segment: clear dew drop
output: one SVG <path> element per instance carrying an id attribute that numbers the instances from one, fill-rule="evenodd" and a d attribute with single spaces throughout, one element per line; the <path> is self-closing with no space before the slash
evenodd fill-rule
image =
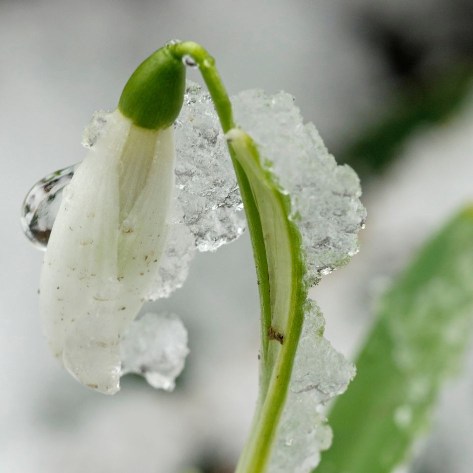
<path id="1" fill-rule="evenodd" d="M 185 65 L 192 68 L 196 68 L 198 67 L 197 63 L 194 58 L 193 59 L 190 55 L 187 55 L 183 56 L 182 60 L 184 64 Z"/>
<path id="2" fill-rule="evenodd" d="M 50 174 L 39 181 L 33 186 L 26 196 L 21 209 L 21 223 L 23 231 L 32 244 L 39 249 L 45 250 L 48 242 L 49 238 L 62 198 L 62 194 L 64 189 L 70 182 L 78 165 L 76 164 Z"/>

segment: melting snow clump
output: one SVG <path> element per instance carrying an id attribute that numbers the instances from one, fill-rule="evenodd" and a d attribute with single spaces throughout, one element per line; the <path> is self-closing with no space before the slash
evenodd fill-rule
<path id="1" fill-rule="evenodd" d="M 189 352 L 187 331 L 178 316 L 171 314 L 161 314 L 147 313 L 132 322 L 124 336 L 121 345 L 122 368 L 121 375 L 129 373 L 136 373 L 144 376 L 149 384 L 155 388 L 160 388 L 171 392 L 175 386 L 175 380 L 184 368 L 185 359 Z"/>
<path id="2" fill-rule="evenodd" d="M 183 220 L 194 235 L 197 248 L 201 251 L 212 251 L 240 236 L 246 225 L 239 191 L 232 163 L 228 153 L 225 139 L 210 96 L 197 85 L 189 82 L 187 88 L 182 109 L 175 126 L 176 154 L 176 183 L 178 191 L 177 198 L 183 210 Z"/>
<path id="3" fill-rule="evenodd" d="M 308 473 L 316 467 L 320 460 L 320 452 L 331 447 L 332 433 L 321 408 L 332 398 L 344 392 L 355 374 L 355 367 L 339 354 L 322 335 L 324 320 L 320 310 L 313 301 L 307 301 L 304 324 L 296 355 L 287 398 L 270 462 L 269 473 Z"/>
<path id="4" fill-rule="evenodd" d="M 169 222 L 170 232 L 153 288 L 148 295 L 149 301 L 168 296 L 176 289 L 182 286 L 187 277 L 190 263 L 196 251 L 214 251 L 224 244 L 230 243 L 242 234 L 246 225 L 241 198 L 232 164 L 221 127 L 210 97 L 199 85 L 188 82 L 182 110 L 175 124 L 176 164 L 175 168 L 176 190 L 171 217 Z"/>

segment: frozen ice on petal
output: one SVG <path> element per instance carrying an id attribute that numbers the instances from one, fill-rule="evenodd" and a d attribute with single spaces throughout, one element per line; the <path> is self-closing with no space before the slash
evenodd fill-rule
<path id="1" fill-rule="evenodd" d="M 355 172 L 349 166 L 338 166 L 333 157 L 329 154 L 316 129 L 312 123 L 305 124 L 292 96 L 283 92 L 270 96 L 259 90 L 249 90 L 241 93 L 232 99 L 236 121 L 255 140 L 263 156 L 282 187 L 291 196 L 292 210 L 292 218 L 296 220 L 301 233 L 308 271 L 307 281 L 313 285 L 321 276 L 346 263 L 357 251 L 357 233 L 364 223 L 366 213 L 359 199 L 361 192 L 359 180 Z"/>
<path id="2" fill-rule="evenodd" d="M 183 107 L 175 125 L 176 149 L 177 156 L 176 169 L 176 183 L 178 191 L 178 200 L 183 210 L 184 222 L 195 236 L 197 250 L 202 251 L 213 251 L 223 244 L 231 242 L 243 233 L 246 224 L 242 210 L 242 203 L 233 167 L 219 121 L 210 97 L 199 85 L 189 82 L 186 91 Z"/>
<path id="3" fill-rule="evenodd" d="M 173 390 L 175 386 L 175 380 L 183 370 L 186 357 L 189 353 L 187 332 L 182 322 L 177 315 L 168 313 L 161 314 L 147 313 L 132 322 L 121 343 L 122 369 L 121 376 L 130 373 L 136 373 L 144 376 L 151 386 L 169 391 Z"/>
<path id="4" fill-rule="evenodd" d="M 149 291 L 145 298 L 148 300 L 155 300 L 168 297 L 177 289 L 183 286 L 189 271 L 190 264 L 195 254 L 195 240 L 194 236 L 186 225 L 182 221 L 182 212 L 180 209 L 179 203 L 175 201 L 169 224 L 169 234 L 166 247 L 160 261 L 159 267 Z"/>
<path id="5" fill-rule="evenodd" d="M 278 431 L 276 441 L 270 461 L 269 473 L 310 473 L 320 462 L 320 452 L 329 448 L 332 438 L 332 433 L 321 408 L 332 398 L 344 392 L 355 373 L 355 367 L 335 350 L 323 336 L 324 319 L 316 303 L 310 300 L 306 304 L 305 319 L 293 369 L 289 390 Z"/>
<path id="6" fill-rule="evenodd" d="M 90 149 L 94 147 L 106 127 L 107 123 L 111 117 L 112 112 L 102 111 L 97 111 L 93 114 L 90 122 L 84 130 L 82 138 L 82 144 L 85 148 Z"/>

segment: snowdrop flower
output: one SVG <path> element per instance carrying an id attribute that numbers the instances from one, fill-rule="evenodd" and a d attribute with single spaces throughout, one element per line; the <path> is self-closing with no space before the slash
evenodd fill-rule
<path id="1" fill-rule="evenodd" d="M 135 318 L 143 303 L 159 263 L 167 235 L 167 220 L 174 183 L 174 164 L 175 158 L 172 125 L 181 108 L 185 84 L 185 75 L 183 63 L 171 56 L 166 47 L 157 51 L 136 70 L 125 87 L 117 110 L 109 115 L 100 134 L 64 192 L 64 197 L 53 227 L 44 261 L 40 285 L 40 309 L 47 338 L 54 354 L 74 377 L 82 383 L 103 393 L 112 394 L 119 390 L 120 364 L 120 340 L 129 323 Z"/>

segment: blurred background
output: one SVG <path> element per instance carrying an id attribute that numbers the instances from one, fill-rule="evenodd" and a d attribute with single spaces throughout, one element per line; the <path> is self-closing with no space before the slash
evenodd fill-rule
<path id="1" fill-rule="evenodd" d="M 7 473 L 128 473 L 179 473 L 197 468 L 203 473 L 231 473 L 248 430 L 257 391 L 258 305 L 253 264 L 248 235 L 216 253 L 197 256 L 186 285 L 167 300 L 146 307 L 178 313 L 188 327 L 191 353 L 174 393 L 157 392 L 135 377 L 124 378 L 121 393 L 111 398 L 84 389 L 56 364 L 48 351 L 39 322 L 37 289 L 42 256 L 20 233 L 19 206 L 32 184 L 48 173 L 82 159 L 81 132 L 96 109 L 114 109 L 125 82 L 138 63 L 170 38 L 191 39 L 204 44 L 214 55 L 230 94 L 253 87 L 275 92 L 282 89 L 294 94 L 306 120 L 314 121 L 331 152 L 360 172 L 368 215 L 367 227 L 361 234 L 361 251 L 348 267 L 326 278 L 313 292 L 327 318 L 327 336 L 338 350 L 352 358 L 371 324 L 375 299 L 397 272 L 405 266 L 421 243 L 459 208 L 473 199 L 473 9 L 471 0 L 243 0 L 237 1 L 213 0 L 81 0 L 0 0 L 0 158 L 2 179 L 0 273 L 0 471 Z M 418 446 L 412 471 L 424 473 L 471 473 L 473 454 L 473 349 L 467 356 L 460 376 L 446 385 L 434 417 L 432 432 Z M 194 71 L 189 78 L 200 81 Z"/>

